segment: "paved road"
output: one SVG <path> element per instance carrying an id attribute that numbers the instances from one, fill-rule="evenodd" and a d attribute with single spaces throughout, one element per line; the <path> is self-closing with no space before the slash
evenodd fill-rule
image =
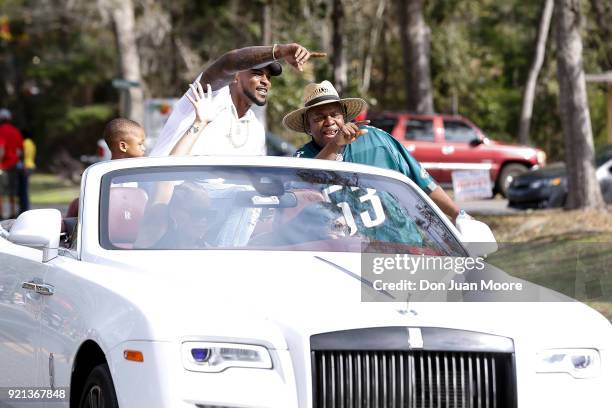
<path id="1" fill-rule="evenodd" d="M 523 211 L 510 208 L 507 206 L 508 202 L 506 199 L 497 198 L 495 199 L 478 200 L 465 202 L 458 202 L 457 204 L 467 212 L 473 215 L 505 215 L 522 213 Z"/>
<path id="2" fill-rule="evenodd" d="M 59 210 L 63 214 L 61 215 L 65 214 L 68 207 L 68 204 L 47 204 L 45 205 L 32 205 L 31 209 L 51 208 L 55 208 Z M 2 213 L 6 218 L 9 214 L 9 207 L 6 202 L 5 204 L 4 202 L 4 210 Z"/>

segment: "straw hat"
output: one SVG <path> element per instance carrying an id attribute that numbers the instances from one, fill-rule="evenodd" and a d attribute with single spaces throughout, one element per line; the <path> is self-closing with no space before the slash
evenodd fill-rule
<path id="1" fill-rule="evenodd" d="M 311 83 L 305 86 L 304 91 L 304 107 L 291 112 L 283 118 L 283 122 L 284 126 L 294 131 L 306 133 L 305 124 L 305 113 L 311 108 L 322 105 L 332 103 L 340 103 L 343 107 L 345 114 L 344 120 L 348 122 L 354 119 L 359 113 L 367 108 L 367 104 L 363 99 L 357 98 L 345 98 L 341 99 L 333 85 L 328 81 L 324 81 L 320 83 Z"/>

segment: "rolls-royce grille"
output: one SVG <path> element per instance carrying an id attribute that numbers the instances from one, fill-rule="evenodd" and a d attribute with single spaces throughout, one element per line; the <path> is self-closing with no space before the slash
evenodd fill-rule
<path id="1" fill-rule="evenodd" d="M 510 407 L 513 393 L 512 368 L 512 354 L 504 353 L 467 352 L 405 351 L 326 351 L 316 350 L 312 352 L 313 366 L 313 401 L 316 408 L 502 408 Z"/>

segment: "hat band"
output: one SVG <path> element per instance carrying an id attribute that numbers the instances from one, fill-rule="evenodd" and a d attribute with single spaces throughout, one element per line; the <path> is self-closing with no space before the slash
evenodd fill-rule
<path id="1" fill-rule="evenodd" d="M 318 97 L 311 100 L 305 103 L 304 107 L 308 107 L 320 102 L 329 100 L 340 101 L 340 100 L 339 96 L 331 95 L 325 95 Z"/>

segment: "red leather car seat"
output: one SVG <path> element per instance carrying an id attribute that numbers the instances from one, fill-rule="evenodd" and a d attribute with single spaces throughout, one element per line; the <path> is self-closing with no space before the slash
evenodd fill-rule
<path id="1" fill-rule="evenodd" d="M 127 248 L 131 246 L 137 237 L 141 220 L 143 216 L 148 199 L 146 192 L 142 189 L 137 187 L 111 187 L 109 195 L 109 212 L 108 216 L 109 234 L 109 240 L 115 245 L 120 247 Z"/>

